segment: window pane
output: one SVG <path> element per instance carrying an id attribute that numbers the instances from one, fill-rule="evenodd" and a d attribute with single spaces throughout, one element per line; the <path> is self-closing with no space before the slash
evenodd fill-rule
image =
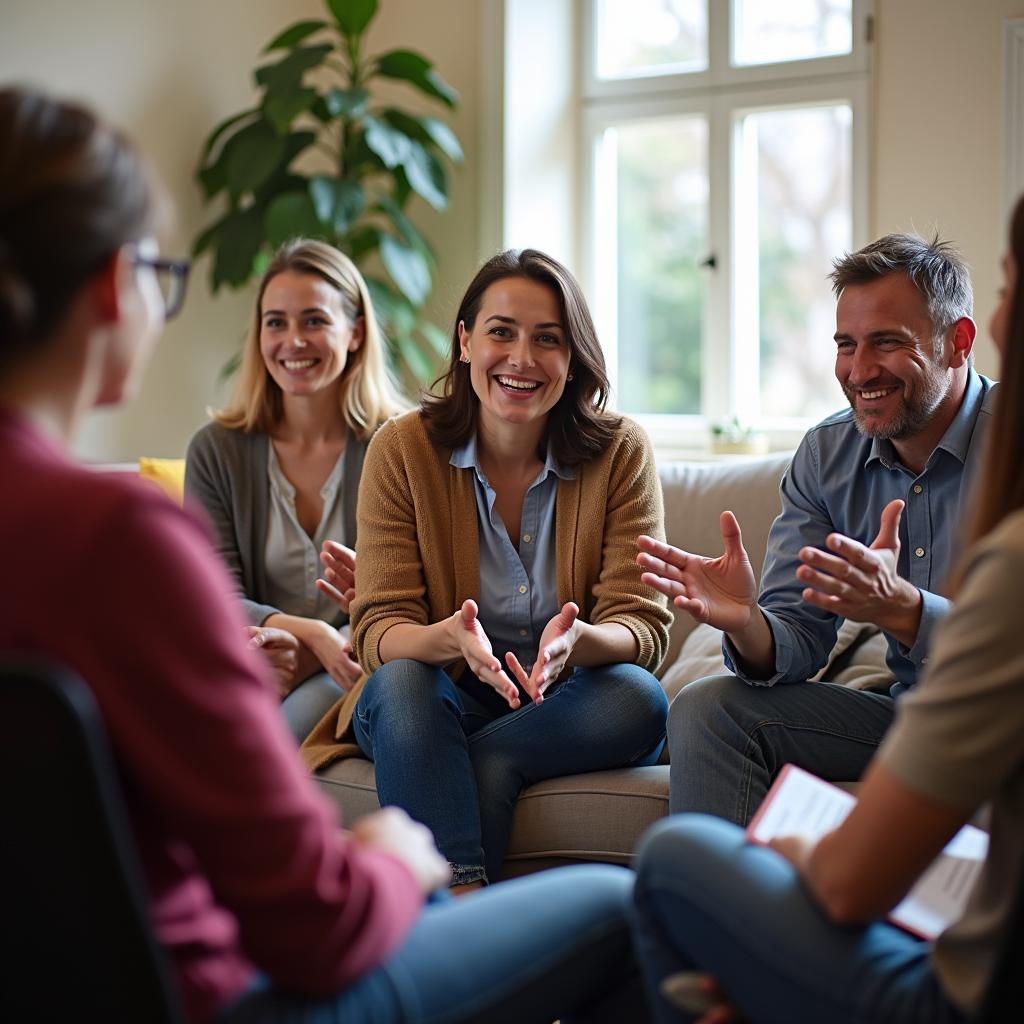
<path id="1" fill-rule="evenodd" d="M 785 3 L 766 2 L 762 0 L 733 0 L 733 62 L 737 65 L 749 65 L 817 58 L 852 52 L 852 0 L 789 0 Z"/>
<path id="2" fill-rule="evenodd" d="M 618 382 L 616 406 L 625 411 L 657 413 L 699 413 L 701 409 L 703 274 L 697 263 L 707 254 L 707 122 L 702 116 L 623 125 L 615 131 L 617 192 L 616 215 Z"/>
<path id="3" fill-rule="evenodd" d="M 597 0 L 596 33 L 597 74 L 599 78 L 616 78 L 655 74 L 694 72 L 707 68 L 707 31 L 706 0 Z"/>
<path id="4" fill-rule="evenodd" d="M 765 416 L 802 416 L 818 418 L 842 406 L 844 400 L 833 375 L 834 357 L 835 304 L 827 277 L 833 258 L 850 249 L 852 236 L 851 170 L 852 112 L 846 104 L 749 114 L 746 129 L 756 133 L 757 201 L 756 240 L 759 314 L 761 414 Z"/>

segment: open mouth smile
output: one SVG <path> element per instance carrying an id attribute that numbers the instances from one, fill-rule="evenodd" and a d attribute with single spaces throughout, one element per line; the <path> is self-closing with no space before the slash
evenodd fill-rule
<path id="1" fill-rule="evenodd" d="M 883 388 L 878 388 L 871 390 L 861 389 L 857 389 L 857 393 L 860 398 L 869 401 L 883 398 L 899 390 L 898 386 L 890 386 Z"/>
<path id="2" fill-rule="evenodd" d="M 542 386 L 541 382 L 512 377 L 501 375 L 495 375 L 493 379 L 498 383 L 501 388 L 508 392 L 520 394 L 527 394 L 535 392 Z"/>
<path id="3" fill-rule="evenodd" d="M 281 363 L 287 371 L 294 372 L 304 370 L 310 368 L 320 361 L 315 358 L 304 358 L 302 359 L 281 360 Z"/>

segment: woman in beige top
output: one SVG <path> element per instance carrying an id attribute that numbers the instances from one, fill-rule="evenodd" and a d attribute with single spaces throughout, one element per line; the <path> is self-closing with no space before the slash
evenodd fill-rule
<path id="1" fill-rule="evenodd" d="M 751 846 L 737 827 L 705 816 L 681 815 L 660 825 L 643 841 L 638 865 L 639 943 L 658 1021 L 846 1022 L 943 1024 L 973 1019 L 984 1003 L 1024 865 L 1024 649 L 1020 634 L 1020 609 L 1024 603 L 1024 284 L 1024 199 L 1015 209 L 1004 267 L 1007 282 L 989 328 L 1002 357 L 1000 392 L 980 494 L 967 537 L 974 541 L 952 583 L 956 606 L 938 633 L 923 682 L 899 702 L 896 721 L 865 776 L 856 806 L 841 825 L 816 842 L 796 835 L 775 839 L 771 849 Z M 991 807 L 989 855 L 964 913 L 931 944 L 882 920 L 904 897 L 959 828 L 985 803 Z"/>

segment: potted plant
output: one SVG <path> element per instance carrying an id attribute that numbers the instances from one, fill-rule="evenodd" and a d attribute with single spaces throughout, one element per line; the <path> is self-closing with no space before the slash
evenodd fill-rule
<path id="1" fill-rule="evenodd" d="M 769 447 L 767 435 L 757 431 L 752 427 L 741 422 L 738 416 L 733 415 L 727 423 L 715 423 L 711 428 L 711 451 L 717 454 L 762 454 L 767 452 Z"/>
<path id="2" fill-rule="evenodd" d="M 458 97 L 425 56 L 405 48 L 367 55 L 363 37 L 378 8 L 378 0 L 325 0 L 327 19 L 298 21 L 281 31 L 263 50 L 268 59 L 253 72 L 261 94 L 258 104 L 218 124 L 204 142 L 197 175 L 207 201 L 223 196 L 224 211 L 197 236 L 192 254 L 210 253 L 210 288 L 241 287 L 263 272 L 275 247 L 296 235 L 324 239 L 346 252 L 363 271 L 406 384 L 428 381 L 447 342 L 443 332 L 420 313 L 432 289 L 437 260 L 431 247 L 407 215 L 408 202 L 415 193 L 437 210 L 446 209 L 449 193 L 449 166 L 463 159 L 460 143 L 448 123 L 377 100 L 372 87 L 382 79 L 403 82 L 444 107 L 455 109 Z"/>

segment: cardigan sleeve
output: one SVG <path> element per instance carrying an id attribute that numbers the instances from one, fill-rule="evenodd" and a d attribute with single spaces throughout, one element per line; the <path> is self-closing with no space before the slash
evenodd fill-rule
<path id="1" fill-rule="evenodd" d="M 186 456 L 185 487 L 186 499 L 200 504 L 214 527 L 216 549 L 237 589 L 246 617 L 252 623 L 258 625 L 280 610 L 252 599 L 249 586 L 253 567 L 244 564 L 239 537 L 240 527 L 234 513 L 233 491 L 240 485 L 239 477 L 246 471 L 239 458 L 231 459 L 223 440 L 224 429 L 215 424 L 208 424 L 194 435 L 189 444 Z"/>
<path id="2" fill-rule="evenodd" d="M 407 464 L 407 454 L 397 422 L 391 420 L 379 429 L 367 448 L 359 492 L 357 520 L 359 542 L 356 595 L 350 610 L 353 648 L 358 661 L 368 675 L 381 666 L 379 644 L 385 632 L 392 626 L 400 623 L 429 624 L 429 612 L 414 502 Z"/>
<path id="3" fill-rule="evenodd" d="M 672 617 L 665 596 L 642 583 L 636 560 L 638 534 L 646 534 L 661 540 L 665 538 L 663 500 L 652 449 L 646 433 L 635 423 L 625 421 L 620 442 L 612 458 L 606 504 L 600 577 L 593 590 L 595 602 L 591 617 L 594 623 L 619 622 L 632 632 L 638 644 L 637 664 L 653 672 L 667 652 Z"/>

